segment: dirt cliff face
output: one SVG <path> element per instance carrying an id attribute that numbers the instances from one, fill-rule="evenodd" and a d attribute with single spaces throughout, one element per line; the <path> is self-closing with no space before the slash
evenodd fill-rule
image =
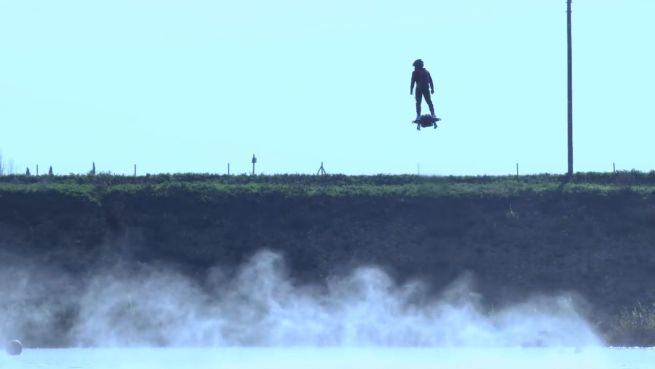
<path id="1" fill-rule="evenodd" d="M 472 273 L 477 288 L 488 304 L 503 305 L 533 294 L 567 292 L 578 294 L 586 303 L 587 312 L 611 343 L 638 344 L 652 333 L 648 330 L 635 334 L 616 328 L 619 315 L 639 302 L 647 304 L 655 301 L 655 291 L 650 276 L 655 275 L 655 199 L 630 191 L 619 191 L 608 194 L 578 193 L 532 193 L 510 197 L 476 196 L 428 197 L 374 196 L 291 196 L 279 194 L 248 194 L 207 197 L 185 192 L 164 196 L 145 193 L 107 195 L 98 203 L 59 193 L 4 193 L 0 199 L 0 247 L 3 260 L 28 260 L 36 265 L 46 265 L 82 281 L 101 265 L 122 260 L 171 265 L 191 276 L 202 275 L 213 266 L 237 266 L 260 249 L 277 250 L 285 256 L 292 276 L 303 281 L 320 283 L 325 277 L 363 265 L 378 265 L 400 281 L 417 278 L 428 282 L 434 291 L 438 291 L 464 273 Z"/>

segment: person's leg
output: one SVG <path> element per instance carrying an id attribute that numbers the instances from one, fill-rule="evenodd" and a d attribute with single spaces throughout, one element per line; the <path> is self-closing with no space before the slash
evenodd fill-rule
<path id="1" fill-rule="evenodd" d="M 416 104 L 416 109 L 417 119 L 421 116 L 421 112 L 422 96 L 423 96 L 422 91 L 421 92 L 418 88 L 415 92 Z"/>
<path id="2" fill-rule="evenodd" d="M 435 117 L 435 113 L 433 103 L 432 103 L 430 91 L 426 90 L 422 93 L 424 93 L 426 103 L 427 103 L 432 116 Z"/>

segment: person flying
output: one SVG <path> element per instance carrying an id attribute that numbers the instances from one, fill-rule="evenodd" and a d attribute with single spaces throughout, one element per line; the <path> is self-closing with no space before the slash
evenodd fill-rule
<path id="1" fill-rule="evenodd" d="M 416 84 L 416 88 L 415 92 L 417 121 L 420 120 L 422 99 L 424 98 L 429 107 L 432 118 L 436 118 L 433 104 L 431 98 L 431 94 L 434 94 L 434 88 L 433 81 L 429 72 L 424 67 L 424 63 L 420 58 L 414 61 L 413 65 L 415 69 L 412 74 L 410 90 L 410 96 L 414 91 L 414 87 Z"/>

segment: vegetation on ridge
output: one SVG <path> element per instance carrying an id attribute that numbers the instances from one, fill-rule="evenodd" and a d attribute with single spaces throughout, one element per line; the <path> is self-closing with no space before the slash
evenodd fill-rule
<path id="1" fill-rule="evenodd" d="M 606 193 L 616 191 L 630 191 L 646 194 L 655 193 L 655 172 L 633 172 L 608 173 L 579 173 L 570 178 L 566 176 L 545 174 L 522 176 L 437 176 L 391 175 L 361 176 L 331 175 L 322 176 L 306 175 L 234 176 L 203 174 L 164 174 L 140 176 L 128 176 L 104 174 L 93 175 L 41 176 L 12 175 L 0 177 L 0 192 L 21 192 L 25 193 L 45 191 L 85 197 L 96 201 L 108 194 L 147 192 L 159 195 L 186 192 L 202 195 L 234 195 L 246 193 L 268 194 L 273 193 L 289 196 L 309 196 L 314 195 L 337 196 L 428 196 L 432 197 L 447 196 L 512 196 L 527 192 L 559 192 L 572 193 L 579 192 Z"/>

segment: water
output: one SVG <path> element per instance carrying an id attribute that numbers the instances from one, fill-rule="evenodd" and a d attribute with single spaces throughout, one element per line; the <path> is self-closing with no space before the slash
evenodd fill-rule
<path id="1" fill-rule="evenodd" d="M 461 369 L 568 369 L 655 369 L 655 349 L 633 348 L 505 348 L 501 349 L 447 348 L 247 348 L 224 348 L 208 349 L 204 348 L 118 349 L 95 349 L 27 349 L 21 356 L 11 357 L 0 353 L 0 369 L 178 369 L 182 368 L 195 369 L 251 369 L 281 368 L 288 369 L 345 369 L 349 368 L 394 369 L 425 369 L 430 368 Z"/>
<path id="2" fill-rule="evenodd" d="M 576 307 L 576 299 L 565 294 L 547 296 L 537 293 L 511 305 L 489 307 L 475 290 L 473 276 L 463 275 L 435 296 L 421 281 L 396 282 L 380 268 L 360 267 L 349 273 L 330 277 L 321 285 L 303 284 L 288 277 L 282 256 L 271 252 L 259 252 L 233 275 L 214 268 L 200 283 L 171 268 L 143 265 L 127 268 L 120 266 L 101 269 L 74 289 L 56 289 L 74 282 L 73 278 L 62 280 L 57 273 L 39 275 L 43 268 L 16 264 L 13 271 L 0 267 L 0 341 L 19 337 L 28 347 L 51 343 L 95 348 L 80 349 L 26 349 L 22 355 L 13 357 L 0 353 L 0 369 L 223 369 L 273 368 L 296 369 L 392 368 L 397 369 L 443 368 L 448 369 L 552 369 L 636 369 L 655 368 L 655 349 L 608 349 Z M 68 329 L 62 329 L 59 319 L 71 310 L 76 312 Z M 154 347 L 170 348 L 105 348 L 110 347 Z M 3 287 L 1 281 L 13 281 Z"/>
<path id="3" fill-rule="evenodd" d="M 118 266 L 98 269 L 93 276 L 76 286 L 74 277 L 62 280 L 59 273 L 44 273 L 41 267 L 15 265 L 12 273 L 0 265 L 0 339 L 20 338 L 27 346 L 61 345 L 83 347 L 395 347 L 600 347 L 605 345 L 577 309 L 574 297 L 563 294 L 548 296 L 537 293 L 511 305 L 490 307 L 475 290 L 473 276 L 464 274 L 439 293 L 430 293 L 427 284 L 417 280 L 398 283 L 381 269 L 371 266 L 358 268 L 349 273 L 331 276 L 321 285 L 304 284 L 289 277 L 282 255 L 265 251 L 256 254 L 233 275 L 216 268 L 211 270 L 203 281 L 192 279 L 173 268 L 154 265 Z M 60 320 L 64 315 L 71 318 L 65 325 Z"/>

